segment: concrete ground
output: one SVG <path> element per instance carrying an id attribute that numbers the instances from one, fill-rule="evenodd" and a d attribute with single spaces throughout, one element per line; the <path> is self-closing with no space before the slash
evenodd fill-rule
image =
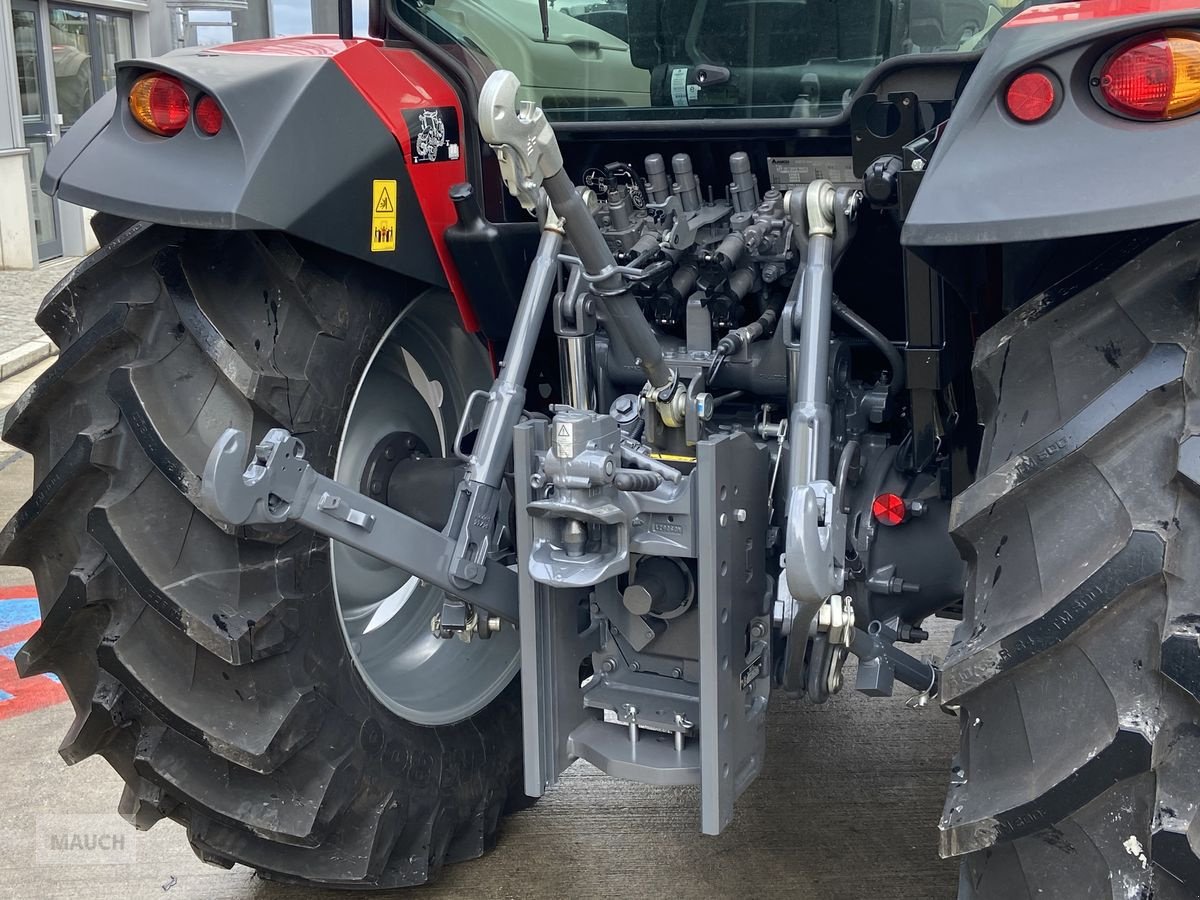
<path id="1" fill-rule="evenodd" d="M 609 779 L 582 762 L 572 767 L 558 788 L 508 822 L 495 851 L 482 860 L 448 868 L 437 885 L 411 893 L 414 898 L 541 898 L 624 897 L 755 898 L 776 896 L 807 900 L 937 900 L 954 898 L 957 866 L 937 859 L 937 822 L 958 732 L 953 719 L 934 708 L 906 709 L 907 689 L 898 686 L 896 698 L 869 699 L 848 690 L 819 708 L 776 695 L 771 715 L 766 771 L 739 801 L 734 822 L 720 838 L 699 835 L 697 790 L 652 788 Z M 61 702 L 0 721 L 0 742 L 8 774 L 0 779 L 0 898 L 201 898 L 215 900 L 339 900 L 346 894 L 285 887 L 260 881 L 247 869 L 228 871 L 203 865 L 190 852 L 183 829 L 168 820 L 138 834 L 114 812 L 122 785 L 103 759 L 93 758 L 67 769 L 55 751 L 73 718 L 68 702 Z M 29 456 L 0 443 L 0 521 L 6 520 L 28 496 L 33 474 Z M 0 409 L 10 404 L 46 364 L 0 384 Z M 94 850 L 48 845 L 46 835 L 67 832 L 99 840 Z M 26 570 L 0 568 L 0 588 L 31 583 Z M 931 652 L 941 653 L 949 639 L 949 623 L 935 623 Z"/>

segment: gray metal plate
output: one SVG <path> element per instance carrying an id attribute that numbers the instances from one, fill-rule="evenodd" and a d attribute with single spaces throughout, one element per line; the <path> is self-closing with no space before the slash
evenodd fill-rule
<path id="1" fill-rule="evenodd" d="M 732 818 L 734 801 L 761 771 L 765 748 L 765 716 L 770 692 L 769 659 L 764 656 L 761 672 L 747 692 L 740 683 L 748 661 L 745 638 L 762 609 L 767 587 L 763 538 L 767 527 L 765 505 L 760 501 L 768 492 L 769 454 L 742 433 L 697 444 L 701 552 L 698 559 L 700 630 L 700 714 L 702 829 L 707 834 L 719 834 Z"/>

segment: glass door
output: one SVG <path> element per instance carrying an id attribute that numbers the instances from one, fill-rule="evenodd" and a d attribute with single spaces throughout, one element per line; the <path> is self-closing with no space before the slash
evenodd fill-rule
<path id="1" fill-rule="evenodd" d="M 53 3 L 49 7 L 49 34 L 53 55 L 54 84 L 59 128 L 65 133 L 94 102 L 115 86 L 115 62 L 132 56 L 132 23 L 129 14 L 88 9 Z"/>
<path id="2" fill-rule="evenodd" d="M 62 244 L 56 203 L 38 187 L 53 136 L 53 130 L 46 87 L 43 49 L 45 43 L 36 3 L 31 0 L 11 0 L 20 108 L 26 146 L 30 151 L 27 158 L 39 260 L 62 256 Z"/>
<path id="3" fill-rule="evenodd" d="M 93 68 L 95 62 L 91 39 L 90 16 L 89 11 L 72 8 L 52 6 L 49 11 L 50 42 L 52 47 L 55 88 L 60 127 L 65 130 L 71 127 L 93 103 L 95 78 Z"/>

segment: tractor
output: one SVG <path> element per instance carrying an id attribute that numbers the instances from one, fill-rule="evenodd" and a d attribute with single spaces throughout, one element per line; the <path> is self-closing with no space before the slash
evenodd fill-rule
<path id="1" fill-rule="evenodd" d="M 60 753 L 69 764 L 100 753 L 125 781 L 119 811 L 139 829 L 173 818 L 202 860 L 282 881 L 352 888 L 415 886 L 492 847 L 504 816 L 543 795 L 575 760 L 651 786 L 695 785 L 701 831 L 718 836 L 764 763 L 766 715 L 778 691 L 821 704 L 842 689 L 942 709 L 961 726 L 939 829 L 942 855 L 961 859 L 960 899 L 1200 896 L 1200 555 L 1185 538 L 1200 529 L 1200 7 L 1186 0 L 991 3 L 987 0 L 637 0 L 614 2 L 371 0 L 369 38 L 354 38 L 343 1 L 341 34 L 237 43 L 118 63 L 115 89 L 86 112 L 48 157 L 42 189 L 91 210 L 100 247 L 48 294 L 36 318 L 59 355 L 6 416 L 3 439 L 34 455 L 37 484 L 0 541 L 3 563 L 33 570 L 44 621 L 16 659 L 23 674 L 57 674 L 76 712 Z M 927 651 L 931 616 L 958 621 L 943 659 Z"/>

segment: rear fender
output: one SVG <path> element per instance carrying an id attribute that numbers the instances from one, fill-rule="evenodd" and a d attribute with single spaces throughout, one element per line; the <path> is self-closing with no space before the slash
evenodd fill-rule
<path id="1" fill-rule="evenodd" d="M 1200 218 L 1200 171 L 1196 164 L 1200 135 L 1200 116 L 1159 123 L 1131 122 L 1108 113 L 1094 99 L 1089 81 L 1101 57 L 1128 38 L 1166 28 L 1200 28 L 1200 9 L 1193 0 L 1095 0 L 1030 8 L 998 31 L 964 90 L 922 181 L 906 220 L 901 240 L 914 248 L 1038 241 L 1112 233 L 1187 222 Z M 1043 121 L 1030 125 L 1018 123 L 1003 106 L 1004 91 L 1015 76 L 1033 67 L 1054 72 L 1063 88 L 1063 102 Z"/>
<path id="2" fill-rule="evenodd" d="M 470 330 L 477 326 L 442 236 L 456 217 L 448 187 L 467 178 L 461 132 L 462 106 L 451 85 L 413 50 L 384 48 L 374 41 L 321 38 L 292 38 L 179 51 L 157 59 L 118 62 L 116 89 L 87 112 L 63 138 L 47 160 L 41 187 L 61 199 L 128 219 L 201 229 L 274 229 L 453 291 Z M 216 98 L 226 116 L 221 132 L 209 138 L 190 125 L 169 139 L 148 133 L 133 120 L 126 101 L 132 81 L 150 69 L 179 76 L 194 101 L 203 92 Z M 395 241 L 378 240 L 375 181 L 395 181 Z M 439 119 L 442 144 L 419 160 L 416 146 L 422 112 Z"/>

